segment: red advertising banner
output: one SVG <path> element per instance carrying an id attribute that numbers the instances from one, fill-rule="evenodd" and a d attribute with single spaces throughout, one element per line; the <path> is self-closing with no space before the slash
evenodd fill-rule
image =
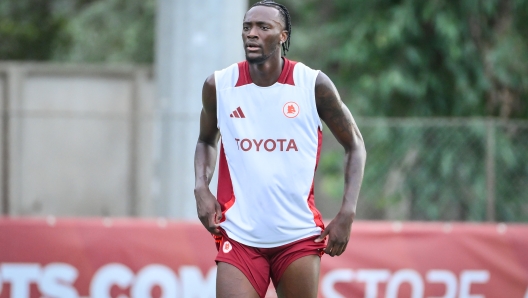
<path id="1" fill-rule="evenodd" d="M 0 219 L 0 298 L 60 298 L 81 297 L 104 298 L 215 297 L 216 267 L 214 261 L 216 250 L 213 239 L 199 223 L 158 220 L 126 219 L 56 219 L 51 217 L 42 219 Z M 319 290 L 319 297 L 414 298 L 492 298 L 528 298 L 528 225 L 441 223 L 355 222 L 347 252 L 338 257 L 323 256 Z M 275 296 L 270 290 L 269 297 Z"/>

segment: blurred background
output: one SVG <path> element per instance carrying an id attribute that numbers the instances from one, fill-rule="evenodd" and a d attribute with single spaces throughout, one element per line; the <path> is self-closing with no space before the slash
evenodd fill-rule
<path id="1" fill-rule="evenodd" d="M 255 1 L 209 1 L 206 6 L 197 1 L 139 0 L 1 0 L 0 5 L 0 213 L 14 216 L 99 216 L 166 217 L 180 219 L 195 219 L 193 158 L 203 81 L 212 72 L 244 59 L 240 31 L 243 14 Z M 528 22 L 528 0 L 445 1 L 387 0 L 282 0 L 291 13 L 293 27 L 288 58 L 302 62 L 329 75 L 354 116 L 365 140 L 368 156 L 358 209 L 359 219 L 391 220 L 527 222 L 528 218 Z M 343 151 L 327 129 L 316 181 L 316 203 L 325 218 L 332 219 L 340 206 L 343 189 Z"/>

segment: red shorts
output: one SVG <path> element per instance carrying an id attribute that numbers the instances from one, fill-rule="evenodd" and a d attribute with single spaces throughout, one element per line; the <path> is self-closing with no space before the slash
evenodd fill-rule
<path id="1" fill-rule="evenodd" d="M 322 256 L 323 250 L 326 246 L 325 241 L 317 243 L 313 240 L 319 236 L 315 236 L 302 239 L 282 246 L 271 248 L 256 248 L 239 243 L 229 238 L 225 232 L 221 230 L 223 237 L 215 236 L 218 253 L 215 261 L 228 263 L 239 269 L 248 279 L 256 290 L 260 297 L 264 297 L 268 288 L 270 277 L 275 287 L 277 287 L 279 281 L 286 268 L 294 261 L 302 257 L 310 255 L 315 255 Z"/>

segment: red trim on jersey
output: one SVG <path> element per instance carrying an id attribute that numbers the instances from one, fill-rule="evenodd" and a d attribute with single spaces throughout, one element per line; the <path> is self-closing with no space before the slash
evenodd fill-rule
<path id="1" fill-rule="evenodd" d="M 309 208 L 312 212 L 314 217 L 314 221 L 319 228 L 324 229 L 324 225 L 321 214 L 317 209 L 315 205 L 314 192 L 314 181 L 312 181 L 312 184 L 309 195 L 307 200 Z M 317 152 L 316 163 L 314 171 L 314 180 L 315 178 L 315 171 L 317 167 L 319 161 L 322 144 L 322 131 L 319 127 L 318 132 L 318 145 Z"/>
<path id="2" fill-rule="evenodd" d="M 294 68 L 297 62 L 289 60 L 285 58 L 284 59 L 284 64 L 283 69 L 280 76 L 278 80 L 278 83 L 284 84 L 288 84 L 294 86 L 295 86 L 293 75 Z"/>
<path id="3" fill-rule="evenodd" d="M 253 83 L 249 73 L 249 65 L 247 61 L 243 61 L 238 63 L 239 76 L 236 84 L 235 87 L 238 87 Z"/>
<path id="4" fill-rule="evenodd" d="M 297 63 L 296 61 L 292 61 L 284 58 L 284 63 L 283 68 L 277 82 L 281 84 L 287 84 L 295 86 L 293 75 L 294 68 Z M 250 75 L 249 68 L 249 64 L 246 60 L 238 63 L 239 76 L 235 87 L 238 87 L 253 83 Z"/>
<path id="5" fill-rule="evenodd" d="M 225 221 L 226 217 L 225 214 L 229 208 L 233 206 L 235 199 L 230 173 L 225 154 L 223 145 L 221 142 L 221 146 L 219 160 L 219 174 L 218 178 L 217 199 L 221 207 L 222 214 L 222 218 L 221 222 Z"/>

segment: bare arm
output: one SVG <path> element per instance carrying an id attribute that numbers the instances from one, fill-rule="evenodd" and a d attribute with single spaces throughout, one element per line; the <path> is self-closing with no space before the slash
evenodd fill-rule
<path id="1" fill-rule="evenodd" d="M 337 90 L 331 80 L 324 73 L 320 72 L 316 80 L 315 93 L 318 114 L 345 150 L 345 185 L 343 199 L 341 208 L 336 217 L 330 223 L 322 234 L 316 241 L 322 241 L 323 237 L 329 236 L 328 244 L 325 252 L 332 256 L 341 255 L 344 251 L 349 241 L 351 226 L 356 213 L 356 207 L 363 176 L 366 157 L 366 151 L 361 134 L 349 110 L 341 100 Z"/>
<path id="2" fill-rule="evenodd" d="M 200 131 L 196 147 L 194 160 L 195 170 L 195 187 L 194 192 L 196 200 L 198 217 L 206 229 L 213 234 L 220 235 L 218 225 L 221 218 L 221 209 L 216 199 L 209 189 L 209 184 L 213 175 L 216 163 L 217 149 L 217 143 L 220 135 L 217 126 L 216 103 L 216 91 L 214 75 L 210 75 L 206 80 L 203 86 L 202 95 L 202 102 L 203 106 L 200 117 Z"/>

